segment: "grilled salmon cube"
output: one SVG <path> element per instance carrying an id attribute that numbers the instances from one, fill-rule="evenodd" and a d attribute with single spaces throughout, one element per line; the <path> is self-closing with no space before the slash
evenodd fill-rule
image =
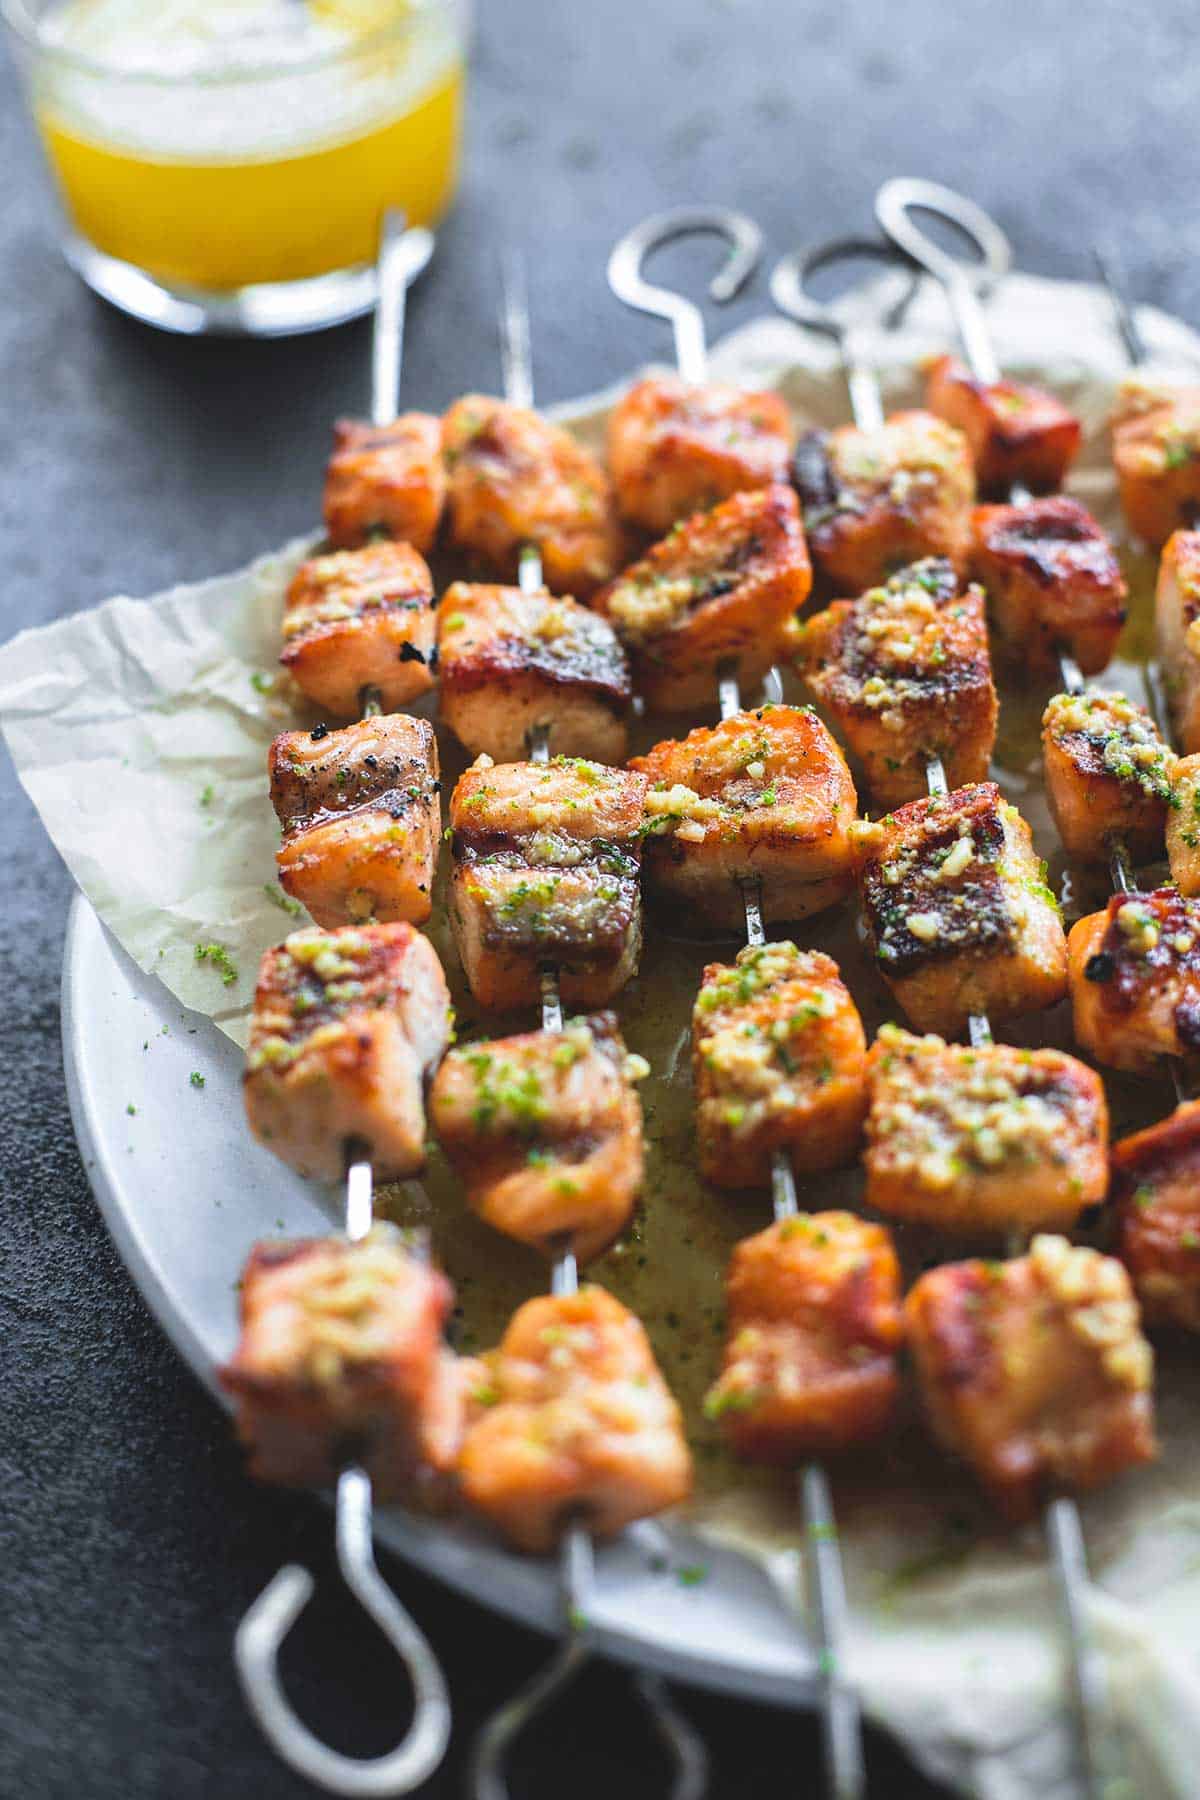
<path id="1" fill-rule="evenodd" d="M 745 688 L 758 681 L 782 651 L 794 614 L 807 601 L 812 577 L 795 497 L 789 487 L 777 486 L 753 492 L 743 492 L 678 524 L 668 536 L 600 592 L 592 602 L 612 624 L 631 657 L 635 684 L 651 711 L 682 711 L 713 704 L 719 672 L 728 669 Z"/>
<path id="2" fill-rule="evenodd" d="M 543 728 L 550 752 L 617 764 L 625 759 L 632 686 L 627 659 L 611 623 L 570 598 L 459 582 L 448 588 L 438 610 L 440 716 L 472 755 L 486 753 L 498 762 L 513 763 L 526 757 L 531 731 Z"/>
<path id="3" fill-rule="evenodd" d="M 338 1237 L 258 1243 L 243 1270 L 240 1301 L 241 1332 L 234 1356 L 219 1372 L 222 1385 L 234 1400 L 238 1435 L 250 1454 L 250 1472 L 259 1479 L 289 1485 L 328 1486 L 349 1461 L 365 1467 L 378 1499 L 397 1497 L 422 1467 L 449 1469 L 460 1446 L 463 1408 L 454 1384 L 448 1381 L 442 1333 L 453 1303 L 453 1291 L 445 1275 L 411 1252 L 396 1227 L 377 1223 L 365 1238 L 353 1242 Z"/>
<path id="4" fill-rule="evenodd" d="M 1161 857 L 1168 812 L 1173 793 L 1174 752 L 1162 739 L 1150 714 L 1121 694 L 1092 692 L 1059 694 L 1050 699 L 1042 720 L 1043 764 L 1048 797 L 1066 852 L 1083 861 L 1104 862 L 1112 854 L 1113 840 L 1120 838 L 1134 863 Z"/>
<path id="5" fill-rule="evenodd" d="M 661 901 L 685 907 L 689 922 L 741 931 L 744 916 L 743 883 L 761 881 L 764 918 L 797 920 L 837 902 L 851 890 L 860 860 L 854 786 L 844 760 L 829 731 L 809 708 L 765 706 L 691 732 L 685 739 L 664 741 L 629 764 L 646 778 L 646 878 L 649 891 Z"/>
<path id="6" fill-rule="evenodd" d="M 865 1105 L 865 1038 L 860 1016 L 832 958 L 818 951 L 803 951 L 786 941 L 743 948 L 733 965 L 708 964 L 693 1012 L 693 1064 L 701 1170 L 707 1179 L 722 1187 L 741 1188 L 770 1185 L 772 1153 L 783 1150 L 805 1174 L 833 1168 L 853 1159 L 859 1142 Z"/>
<path id="7" fill-rule="evenodd" d="M 1069 937 L 1069 977 L 1075 1037 L 1088 1054 L 1107 1065 L 1136 1072 L 1149 1073 L 1160 1055 L 1193 1055 L 1200 1047 L 1200 900 L 1185 897 L 1172 888 L 1113 896 L 1105 909 L 1078 920 Z"/>
<path id="8" fill-rule="evenodd" d="M 398 711 L 433 686 L 435 623 L 432 577 L 422 557 L 407 544 L 382 542 L 310 559 L 300 567 L 289 586 L 285 602 L 281 663 L 310 701 L 336 718 L 357 718 L 365 710 L 363 688 L 375 688 L 382 711 Z"/>
<path id="9" fill-rule="evenodd" d="M 1096 674 L 1110 662 L 1126 616 L 1127 587 L 1111 543 L 1086 508 L 1078 501 L 1059 494 L 1015 506 L 980 506 L 972 514 L 971 574 L 986 589 L 997 654 L 1027 670 L 1057 675 L 1059 648 L 1073 656 L 1085 674 Z"/>
<path id="10" fill-rule="evenodd" d="M 461 777 L 450 802 L 454 862 L 449 911 L 457 948 L 471 991 L 481 1006 L 502 1011 L 538 1003 L 541 967 L 549 962 L 558 969 L 562 997 L 570 1006 L 598 1007 L 614 996 L 636 971 L 642 936 L 640 870 L 645 778 L 580 759 L 557 758 L 549 764 L 490 765 L 484 758 Z"/>
<path id="11" fill-rule="evenodd" d="M 1117 1142 L 1112 1149 L 1112 1197 L 1116 1204 L 1118 1224 L 1117 1252 L 1128 1269 L 1147 1324 L 1200 1331 L 1200 1100 L 1182 1103 L 1170 1116 Z"/>
<path id="12" fill-rule="evenodd" d="M 1122 507 L 1130 532 L 1153 549 L 1162 546 L 1177 529 L 1190 527 L 1200 514 L 1200 387 L 1156 385 L 1134 378 L 1121 385 L 1112 420 L 1113 459 Z"/>
<path id="13" fill-rule="evenodd" d="M 967 438 L 974 463 L 978 491 L 982 497 L 1006 498 L 1011 488 L 1020 485 L 1037 494 L 1060 488 L 1080 448 L 1082 424 L 1057 398 L 1039 387 L 1005 378 L 989 384 L 975 379 L 958 358 L 944 356 L 934 359 L 926 371 L 926 400 L 929 410 L 961 430 Z"/>
<path id="14" fill-rule="evenodd" d="M 362 421 L 340 420 L 334 427 L 334 449 L 327 468 L 324 499 L 324 518 L 329 541 L 336 548 L 352 548 L 366 543 L 375 533 L 401 540 L 423 554 L 433 548 L 447 491 L 441 451 L 441 420 L 436 416 L 410 411 L 384 427 Z"/>
<path id="15" fill-rule="evenodd" d="M 1095 1071 L 1063 1052 L 993 1044 L 977 1048 L 947 1042 L 933 1034 L 920 1037 L 886 1024 L 869 1052 L 866 1168 L 868 1204 L 888 1217 L 916 1221 L 963 1233 L 1071 1227 L 1083 1209 L 1103 1199 L 1107 1188 L 1108 1113 L 1103 1085 Z"/>
<path id="16" fill-rule="evenodd" d="M 364 1147 L 378 1180 L 407 1178 L 425 1164 L 424 1084 L 446 1048 L 451 1032 L 450 998 L 442 968 L 429 941 L 408 924 L 397 923 L 327 931 L 312 928 L 296 932 L 262 958 L 252 1010 L 244 1082 L 244 1098 L 250 1128 L 257 1139 L 302 1175 L 332 1181 L 343 1176 L 349 1144 Z"/>
<path id="17" fill-rule="evenodd" d="M 1162 551 L 1156 589 L 1156 649 L 1174 728 L 1182 748 L 1189 754 L 1200 750 L 1200 531 L 1174 531 Z"/>
<path id="18" fill-rule="evenodd" d="M 466 1433 L 458 1467 L 464 1499 L 521 1549 L 538 1555 L 553 1548 L 568 1525 L 581 1521 L 597 1538 L 613 1537 L 632 1522 L 680 1503 L 691 1493 L 692 1470 L 679 1409 L 660 1372 L 643 1326 L 632 1313 L 601 1288 L 587 1285 L 574 1295 L 538 1297 L 517 1310 L 498 1348 L 482 1359 L 472 1396 L 477 1412 Z"/>
<path id="19" fill-rule="evenodd" d="M 1028 1520 L 1057 1487 L 1089 1489 L 1155 1457 L 1151 1350 L 1140 1330 L 1138 1308 L 1125 1270 L 1117 1260 L 1048 1233 L 1035 1237 L 1027 1255 L 1003 1262 L 971 1261 L 937 1267 L 917 1280 L 906 1301 L 907 1336 L 933 1431 L 944 1447 L 967 1462 L 1002 1514 L 1014 1523 Z"/>
<path id="20" fill-rule="evenodd" d="M 972 1013 L 1006 1018 L 1052 1005 L 1066 989 L 1066 945 L 1058 909 L 1034 850 L 1028 825 L 994 783 L 986 782 L 907 804 L 883 819 L 881 839 L 863 868 L 863 904 L 878 968 L 914 1027 L 952 1037 L 963 1029 Z"/>
<path id="21" fill-rule="evenodd" d="M 476 394 L 458 400 L 443 419 L 442 442 L 448 477 L 448 526 L 453 543 L 499 580 L 514 580 L 522 547 L 530 544 L 540 553 L 545 583 L 552 592 L 586 597 L 613 575 L 622 562 L 623 541 L 616 520 L 608 479 L 596 459 L 567 432 L 531 411 Z"/>
<path id="22" fill-rule="evenodd" d="M 626 1227 L 641 1185 L 643 1170 L 642 1114 L 631 1076 L 645 1072 L 645 1065 L 628 1056 L 612 1013 L 572 1020 L 563 1031 L 540 1031 L 453 1049 L 440 1066 L 430 1095 L 430 1116 L 444 1151 L 465 1185 L 469 1203 L 485 1221 L 507 1235 L 553 1256 L 569 1248 L 582 1263 L 601 1253 Z"/>
<path id="23" fill-rule="evenodd" d="M 1176 759 L 1173 770 L 1171 796 L 1166 823 L 1166 842 L 1172 882 L 1182 895 L 1193 897 L 1200 895 L 1200 754 Z"/>
<path id="24" fill-rule="evenodd" d="M 896 569 L 926 557 L 946 557 L 960 574 L 965 571 L 969 544 L 969 513 L 975 498 L 975 481 L 967 441 L 959 431 L 926 411 L 911 411 L 894 414 L 883 426 L 869 432 L 848 424 L 831 432 L 815 431 L 801 436 L 793 462 L 793 479 L 799 495 L 809 548 L 815 566 L 834 594 L 855 595 L 885 582 Z"/>
<path id="25" fill-rule="evenodd" d="M 281 885 L 305 905 L 317 924 L 329 927 L 368 920 L 424 922 L 430 915 L 432 886 L 440 835 L 440 783 L 436 740 L 429 721 L 401 714 L 372 717 L 338 730 L 289 731 L 274 739 L 269 755 L 271 798 L 285 835 L 276 856 Z"/>
<path id="26" fill-rule="evenodd" d="M 670 375 L 646 378 L 633 386 L 610 412 L 607 437 L 608 459 L 620 510 L 627 519 L 646 532 L 661 536 L 678 521 L 743 491 L 754 491 L 786 481 L 792 432 L 789 411 L 782 397 L 771 391 L 753 392 L 716 384 L 694 385 Z"/>
<path id="27" fill-rule="evenodd" d="M 726 1282 L 728 1325 L 720 1376 L 705 1398 L 705 1416 L 718 1421 L 737 1456 L 779 1466 L 846 1449 L 877 1437 L 892 1421 L 899 1389 L 895 1357 L 902 1335 L 898 1261 L 888 1230 L 842 1211 L 788 1217 L 734 1247 Z"/>
<path id="28" fill-rule="evenodd" d="M 886 810 L 927 793 L 927 767 L 932 757 L 940 761 L 951 788 L 986 779 L 995 736 L 998 707 L 988 648 L 983 590 L 974 585 L 963 590 L 951 564 L 944 559 L 924 559 L 855 599 L 836 601 L 800 628 L 793 638 L 797 668 L 861 767 L 873 802 Z"/>

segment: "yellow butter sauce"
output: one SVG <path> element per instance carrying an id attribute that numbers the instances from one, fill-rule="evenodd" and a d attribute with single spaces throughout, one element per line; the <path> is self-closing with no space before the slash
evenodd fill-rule
<path id="1" fill-rule="evenodd" d="M 380 1 L 367 12 L 308 9 L 291 0 L 282 7 L 232 0 L 202 7 L 184 0 L 158 14 L 150 41 L 125 0 L 72 0 L 58 12 L 57 43 L 89 64 L 47 65 L 35 101 L 43 141 L 74 228 L 93 245 L 162 279 L 215 291 L 306 278 L 371 260 L 383 208 L 401 206 L 412 224 L 433 224 L 451 203 L 457 176 L 464 73 L 453 9 Z"/>

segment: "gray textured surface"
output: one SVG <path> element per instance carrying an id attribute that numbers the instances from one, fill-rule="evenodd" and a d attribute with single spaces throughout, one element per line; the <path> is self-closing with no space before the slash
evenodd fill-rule
<path id="1" fill-rule="evenodd" d="M 508 233 L 529 251 L 539 397 L 549 402 L 598 385 L 667 344 L 611 301 L 600 276 L 612 237 L 645 210 L 702 197 L 740 204 L 759 217 L 774 253 L 803 237 L 866 227 L 873 188 L 889 172 L 921 173 L 968 188 L 1010 228 L 1023 264 L 1046 273 L 1086 273 L 1086 246 L 1101 229 L 1115 232 L 1140 296 L 1200 317 L 1200 283 L 1185 254 L 1200 202 L 1194 17 L 1179 0 L 1151 8 L 1029 0 L 1023 5 L 797 5 L 785 0 L 608 0 L 592 9 L 515 0 L 484 7 L 476 48 L 466 190 L 410 313 L 406 398 L 438 408 L 462 387 L 494 383 L 494 252 Z M 244 1481 L 221 1419 L 174 1358 L 121 1269 L 95 1214 L 67 1120 L 58 1042 L 58 974 L 69 882 L 5 765 L 0 784 L 6 895 L 0 925 L 7 1002 L 0 1011 L 0 1157 L 5 1193 L 0 1308 L 4 1406 L 0 1448 L 0 1793 L 37 1796 L 292 1795 L 300 1789 L 263 1751 L 241 1710 L 227 1655 L 235 1615 L 286 1554 L 328 1572 L 328 1519 L 308 1501 L 257 1491 Z M 124 590 L 135 594 L 235 565 L 311 523 L 331 416 L 364 396 L 366 330 L 265 347 L 172 342 L 131 325 L 91 300 L 56 259 L 45 183 L 9 68 L 0 64 L 0 296 L 5 446 L 0 493 L 2 635 Z M 594 1675 L 520 1774 L 516 1793 L 557 1792 L 567 1759 L 580 1800 L 620 1785 L 630 1800 L 662 1793 L 661 1772 L 616 1676 Z M 317 1608 L 296 1655 L 297 1690 L 344 1744 L 364 1750 L 387 1736 L 389 1677 L 335 1598 Z M 541 1645 L 394 1568 L 395 1584 L 432 1631 L 467 1725 L 539 1661 Z M 691 1704 L 713 1739 L 720 1800 L 809 1790 L 816 1739 L 806 1725 L 703 1698 Z M 921 1792 L 877 1745 L 874 1792 Z M 454 1762 L 428 1792 L 458 1792 Z"/>

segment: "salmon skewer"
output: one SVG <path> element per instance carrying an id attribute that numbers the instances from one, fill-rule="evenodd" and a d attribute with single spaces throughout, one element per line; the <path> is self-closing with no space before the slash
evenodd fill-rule
<path id="1" fill-rule="evenodd" d="M 374 1176 L 405 1177 L 424 1166 L 424 1088 L 451 1035 L 450 999 L 438 958 L 408 920 L 425 916 L 437 831 L 436 748 L 416 720 L 370 717 L 345 732 L 284 733 L 271 750 L 272 792 L 286 832 L 280 878 L 336 929 L 299 931 L 263 958 L 253 1009 L 245 1079 L 246 1113 L 255 1136 L 302 1174 L 346 1181 L 344 1235 L 256 1244 L 243 1271 L 238 1345 L 220 1372 L 255 1474 L 271 1482 L 336 1484 L 337 1556 L 346 1582 L 412 1677 L 413 1720 L 398 1746 L 367 1764 L 320 1744 L 284 1699 L 277 1666 L 282 1644 L 312 1585 L 294 1564 L 280 1569 L 239 1625 L 234 1650 L 244 1695 L 269 1741 L 288 1765 L 311 1778 L 315 1755 L 332 1786 L 421 1784 L 441 1763 L 450 1736 L 447 1686 L 428 1642 L 381 1579 L 372 1550 L 374 1493 L 395 1498 L 432 1479 L 447 1482 L 458 1458 L 465 1413 L 457 1360 L 443 1339 L 454 1293 L 421 1241 L 372 1220 Z M 411 262 L 401 214 L 387 213 L 381 231 L 373 360 L 372 427 L 341 427 L 327 489 L 328 529 L 345 549 L 311 564 L 293 586 L 285 661 L 318 704 L 342 716 L 401 703 L 427 685 L 432 658 L 432 584 L 413 540 L 428 549 L 442 501 L 435 420 L 396 419 L 405 288 Z M 408 544 L 374 542 L 378 527 L 410 537 Z"/>
<path id="2" fill-rule="evenodd" d="M 516 644 L 511 656 L 515 681 L 502 704 L 505 762 L 483 755 L 457 786 L 451 805 L 456 866 L 451 913 L 472 991 L 488 1005 L 524 1005 L 541 996 L 542 1030 L 455 1049 L 439 1071 L 431 1097 L 432 1122 L 480 1217 L 552 1258 L 551 1293 L 519 1307 L 497 1347 L 463 1368 L 468 1411 L 457 1476 L 464 1499 L 518 1548 L 534 1554 L 558 1550 L 566 1636 L 551 1666 L 486 1725 L 472 1759 L 474 1783 L 501 1791 L 507 1743 L 572 1676 L 581 1659 L 595 1540 L 687 1498 L 693 1474 L 681 1416 L 638 1319 L 600 1286 L 578 1284 L 578 1260 L 600 1253 L 627 1224 L 642 1179 L 642 1118 L 633 1084 L 648 1066 L 627 1054 L 611 1013 L 563 1021 L 563 996 L 590 1004 L 616 991 L 634 970 L 640 939 L 641 778 L 562 752 L 583 729 L 582 749 L 610 749 L 615 721 L 598 717 L 598 694 L 587 673 L 622 669 L 621 738 L 629 692 L 623 658 L 610 627 L 596 615 L 589 630 L 572 601 L 547 604 L 542 586 L 543 543 L 531 529 L 517 550 L 520 590 L 486 593 L 470 608 L 447 596 L 445 630 L 458 606 L 487 659 L 506 623 L 551 626 L 546 636 L 576 640 L 557 672 Z M 520 268 L 509 265 L 504 313 L 506 393 L 510 402 L 530 399 L 529 336 Z M 686 1742 L 703 1765 L 699 1742 L 680 1725 L 660 1687 L 641 1684 L 645 1699 L 668 1743 Z M 479 728 L 461 681 L 452 699 L 454 727 L 463 736 Z"/>
<path id="3" fill-rule="evenodd" d="M 967 1081 L 984 1080 L 978 1102 L 992 1107 L 999 1098 L 1004 1059 L 1021 1055 L 993 1045 L 987 1013 L 974 1009 L 995 996 L 987 975 L 1001 938 L 1029 994 L 1061 986 L 1066 971 L 1061 926 L 1045 902 L 1039 870 L 1032 866 L 1028 832 L 1014 812 L 1006 816 L 981 786 L 973 790 L 960 782 L 960 793 L 951 794 L 941 757 L 928 753 L 925 769 L 929 801 L 913 799 L 900 809 L 900 824 L 885 822 L 886 839 L 867 868 L 875 877 L 871 908 L 877 949 L 886 949 L 894 978 L 906 985 L 905 1005 L 945 1009 L 969 1027 L 973 1049 L 961 1053 L 937 1040 L 908 1039 L 873 1051 L 873 1131 L 868 1156 L 869 1170 L 878 1140 L 893 1137 L 892 1127 L 913 1139 L 913 1173 L 921 1180 L 935 1175 L 934 1163 L 943 1156 L 949 1191 L 963 1180 L 960 1165 L 947 1139 L 958 1133 L 960 1141 L 991 1154 L 1002 1147 L 987 1140 L 988 1117 L 960 1117 L 955 1110 L 956 1075 L 970 1070 Z M 1061 1497 L 1048 1505 L 1045 1516 L 1071 1664 L 1081 1760 L 1090 1782 L 1093 1763 L 1091 1734 L 1097 1710 L 1098 1682 L 1092 1651 L 1082 1633 L 1077 1571 L 1083 1560 L 1081 1527 L 1073 1502 Z M 821 249 L 779 267 L 772 285 L 778 304 L 805 323 L 819 322 L 838 338 L 858 424 L 877 430 L 883 419 L 882 396 L 869 368 L 850 360 L 845 329 L 818 306 L 804 291 L 803 274 L 831 256 Z M 1004 241 L 985 218 L 983 231 L 972 208 L 932 184 L 903 182 L 884 187 L 877 204 L 881 224 L 907 257 L 921 259 L 926 242 L 904 210 L 911 202 L 944 211 L 978 240 L 986 260 L 994 265 L 997 245 L 1006 253 Z M 878 1083 L 897 1074 L 887 1059 L 908 1048 L 942 1065 L 929 1095 L 934 1105 L 949 1107 L 951 1132 L 939 1137 L 934 1118 L 922 1120 L 923 1106 L 911 1102 L 903 1077 L 895 1081 L 895 1107 L 890 1110 Z M 1077 1065 L 1079 1082 L 1091 1082 L 1092 1121 L 1085 1121 L 1074 1173 L 1067 1171 L 1066 1198 L 1071 1201 L 1074 1182 L 1097 1184 L 1098 1153 L 1105 1142 L 1102 1090 L 1090 1072 Z M 990 890 L 988 937 L 994 928 L 1000 935 L 989 944 L 971 937 L 955 886 L 983 877 Z M 1010 852 L 1001 868 L 988 869 L 988 819 Z M 986 347 L 986 326 L 977 305 L 972 305 L 967 336 L 973 348 Z M 937 842 L 928 815 L 945 804 L 951 829 L 943 841 Z M 893 899 L 888 891 L 915 879 L 932 903 L 909 905 L 921 897 L 918 891 Z M 979 405 L 955 421 L 977 431 L 988 408 Z M 1018 1176 L 1004 1196 L 1002 1212 L 1025 1199 Z M 982 383 L 996 383 L 999 370 L 975 367 L 971 373 Z M 943 966 L 921 970 L 922 951 L 929 946 Z M 939 275 L 948 264 L 931 246 L 927 263 Z M 1000 472 L 985 462 L 981 472 L 984 483 Z M 981 797 L 982 806 L 961 803 L 960 794 Z M 1003 1102 L 990 1126 L 1004 1125 Z M 1009 1068 L 1007 1090 L 1013 1100 L 1017 1091 Z M 909 1331 L 920 1329 L 909 1304 Z M 885 1174 L 885 1165 L 876 1164 L 876 1181 Z M 1076 1088 L 1073 1069 L 1061 1070 Z M 1049 1163 L 1054 1153 L 1047 1144 L 1043 1161 Z M 924 808 L 924 815 L 905 821 L 904 817 Z M 904 1180 L 902 1198 L 909 1198 L 909 1182 Z M 979 1125 L 985 1130 L 982 1141 L 974 1133 Z M 967 284 L 955 280 L 954 295 Z M 968 951 L 963 971 L 959 952 Z M 1023 891 L 1012 886 L 1014 874 Z M 975 842 L 977 820 L 981 844 Z"/>

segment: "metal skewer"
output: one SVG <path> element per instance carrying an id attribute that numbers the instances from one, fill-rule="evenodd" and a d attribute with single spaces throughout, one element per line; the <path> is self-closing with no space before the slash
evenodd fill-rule
<path id="1" fill-rule="evenodd" d="M 989 242 L 1011 262 L 1011 248 L 999 227 L 976 204 L 934 182 L 901 178 L 884 183 L 876 198 L 876 218 L 890 240 L 944 285 L 967 364 L 976 380 L 992 385 L 1002 377 L 973 275 L 929 239 L 909 215 L 914 207 L 950 221 L 980 242 Z M 1106 1696 L 1106 1679 L 1086 1618 L 1087 1557 L 1082 1523 L 1076 1502 L 1069 1495 L 1054 1495 L 1044 1512 L 1044 1524 L 1057 1591 L 1061 1626 L 1066 1646 L 1080 1771 L 1088 1800 L 1101 1800 L 1108 1757 L 1099 1727 Z M 1129 859 L 1123 844 L 1113 844 L 1109 869 L 1117 891 L 1132 891 Z M 1067 692 L 1083 692 L 1086 684 L 1076 661 L 1058 647 L 1060 677 Z M 1008 495 L 1011 504 L 1024 505 L 1034 497 L 1023 485 L 1013 484 Z"/>
<path id="2" fill-rule="evenodd" d="M 353 1464 L 341 1470 L 336 1488 L 335 1535 L 338 1562 L 344 1581 L 402 1661 L 413 1690 L 414 1715 L 406 1736 L 395 1749 L 375 1759 L 358 1759 L 330 1749 L 299 1720 L 284 1692 L 277 1665 L 282 1644 L 314 1591 L 313 1577 L 298 1564 L 284 1566 L 245 1614 L 235 1634 L 235 1663 L 246 1702 L 275 1751 L 292 1769 L 328 1792 L 365 1799 L 410 1793 L 440 1765 L 449 1742 L 451 1715 L 445 1679 L 430 1645 L 380 1574 L 373 1555 L 373 1499 L 370 1477 Z M 372 347 L 372 421 L 379 426 L 397 418 L 406 284 L 429 257 L 428 233 L 405 233 L 403 213 L 391 209 L 383 219 L 377 268 L 378 296 Z M 367 1147 L 352 1139 L 345 1146 L 345 1235 L 351 1242 L 362 1241 L 372 1228 L 373 1174 Z M 364 717 L 381 712 L 379 691 L 368 685 L 359 696 Z"/>
<path id="3" fill-rule="evenodd" d="M 594 1653 L 589 1640 L 590 1601 L 595 1579 L 594 1543 L 584 1523 L 568 1523 L 559 1550 L 559 1587 L 562 1636 L 558 1651 L 526 1687 L 502 1706 L 482 1728 L 469 1760 L 468 1781 L 473 1800 L 511 1800 L 503 1769 L 511 1746 L 575 1678 Z M 700 1800 L 707 1786 L 708 1756 L 698 1735 L 671 1703 L 665 1684 L 658 1677 L 639 1672 L 632 1678 L 673 1769 L 669 1800 Z M 524 264 L 519 252 L 510 249 L 502 260 L 502 309 L 500 318 L 504 397 L 508 403 L 529 408 L 533 403 L 531 341 Z M 557 965 L 540 964 L 542 1030 L 562 1031 L 564 1020 Z M 552 1264 L 550 1290 L 556 1298 L 578 1293 L 578 1262 L 567 1238 L 558 1249 Z M 538 592 L 543 586 L 540 552 L 529 543 L 520 550 L 519 579 L 522 592 Z M 529 761 L 543 765 L 549 762 L 549 725 L 534 724 L 528 736 Z"/>
<path id="4" fill-rule="evenodd" d="M 858 1800 L 867 1792 L 861 1714 L 856 1692 L 845 1677 L 843 1652 L 847 1613 L 845 1584 L 829 1481 L 824 1467 L 813 1459 L 800 1472 L 799 1492 L 805 1536 L 805 1558 L 812 1586 L 809 1624 L 816 1646 L 827 1791 L 834 1800 Z M 777 1223 L 797 1215 L 799 1208 L 794 1167 L 789 1153 L 778 1147 L 771 1158 L 773 1216 Z M 755 947 L 765 944 L 761 883 L 756 879 L 742 883 L 747 945 Z M 719 705 L 723 721 L 742 711 L 736 679 L 725 673 L 719 680 Z"/>
<path id="5" fill-rule="evenodd" d="M 1093 246 L 1093 257 L 1103 284 L 1112 303 L 1116 325 L 1130 361 L 1135 367 L 1149 360 L 1149 352 L 1118 274 L 1118 265 L 1115 252 L 1098 246 Z M 1177 1104 L 1183 1104 L 1188 1098 L 1182 1059 L 1169 1055 L 1164 1060 Z M 1118 870 L 1114 861 L 1112 867 L 1113 887 L 1124 891 L 1130 891 L 1134 885 L 1129 877 L 1127 860 Z M 1073 673 L 1083 687 L 1082 673 L 1073 665 Z M 1068 684 L 1069 673 L 1063 663 L 1064 686 Z"/>
<path id="6" fill-rule="evenodd" d="M 812 1460 L 800 1471 L 799 1492 L 805 1539 L 805 1564 L 811 1584 L 809 1627 L 815 1645 L 827 1792 L 835 1800 L 860 1800 L 867 1790 L 861 1714 L 856 1692 L 845 1677 L 843 1654 L 846 1618 L 845 1582 L 828 1479 L 822 1465 Z M 700 231 L 724 236 L 731 249 L 726 262 L 709 287 L 710 296 L 721 303 L 736 295 L 757 266 L 761 251 L 761 233 L 750 218 L 725 208 L 682 208 L 647 219 L 619 241 L 609 258 L 608 279 L 615 293 L 633 309 L 666 319 L 673 325 L 677 369 L 683 380 L 700 385 L 709 377 L 703 313 L 687 296 L 647 283 L 642 274 L 642 263 L 651 251 L 668 242 Z M 772 1193 L 774 1218 L 781 1221 L 798 1213 L 795 1173 L 787 1152 L 778 1149 L 772 1156 Z M 756 880 L 742 883 L 747 945 L 757 946 L 765 943 L 761 883 Z M 735 716 L 743 708 L 735 666 L 718 669 L 718 703 L 722 720 Z M 783 695 L 777 670 L 767 676 L 773 697 Z"/>

